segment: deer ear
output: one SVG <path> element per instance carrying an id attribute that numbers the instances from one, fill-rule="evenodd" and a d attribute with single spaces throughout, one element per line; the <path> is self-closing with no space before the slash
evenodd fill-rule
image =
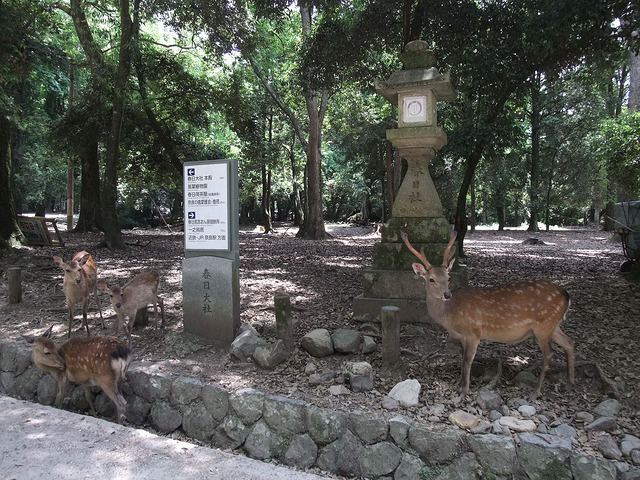
<path id="1" fill-rule="evenodd" d="M 452 269 L 454 265 L 456 259 L 454 257 L 450 262 L 448 266 L 447 267 L 447 272 L 449 273 Z"/>
<path id="2" fill-rule="evenodd" d="M 427 271 L 423 264 L 417 263 L 413 263 L 412 266 L 414 271 L 417 275 L 424 276 L 427 274 Z"/>

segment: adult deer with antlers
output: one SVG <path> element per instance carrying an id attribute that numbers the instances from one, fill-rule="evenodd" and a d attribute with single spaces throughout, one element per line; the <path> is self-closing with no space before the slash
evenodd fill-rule
<path id="1" fill-rule="evenodd" d="M 481 339 L 505 343 L 518 343 L 533 335 L 537 338 L 542 352 L 543 363 L 537 386 L 530 396 L 532 400 L 538 397 L 552 356 L 551 340 L 555 342 L 565 350 L 567 360 L 569 385 L 574 383 L 574 342 L 560 329 L 560 323 L 564 319 L 571 304 L 570 297 L 565 289 L 549 281 L 533 280 L 487 288 L 466 287 L 451 291 L 449 287 L 449 275 L 454 263 L 456 231 L 452 231 L 441 267 L 434 266 L 428 262 L 423 249 L 419 253 L 410 243 L 406 233 L 400 234 L 408 249 L 423 263 L 412 263 L 413 270 L 426 281 L 426 297 L 428 313 L 433 320 L 445 328 L 451 336 L 461 342 L 463 355 L 461 386 L 460 392 L 464 395 L 469 394 L 470 369 Z"/>

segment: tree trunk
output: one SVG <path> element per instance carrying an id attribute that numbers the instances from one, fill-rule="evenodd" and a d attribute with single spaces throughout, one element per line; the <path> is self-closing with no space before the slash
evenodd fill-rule
<path id="1" fill-rule="evenodd" d="M 99 165 L 98 143 L 97 132 L 93 132 L 79 151 L 81 166 L 81 177 L 80 208 L 79 217 L 74 232 L 89 232 L 93 231 L 101 226 L 100 218 L 101 218 L 100 188 Z"/>
<path id="2" fill-rule="evenodd" d="M 330 237 L 324 226 L 322 190 L 321 155 L 321 132 L 328 96 L 326 92 L 322 92 L 322 102 L 318 98 L 318 92 L 312 89 L 306 88 L 304 94 L 309 123 L 308 141 L 306 146 L 307 168 L 307 197 L 308 213 L 296 236 L 307 239 L 322 239 Z M 305 3 L 300 3 L 300 11 L 302 20 L 303 38 L 307 38 L 311 31 L 311 8 Z"/>
<path id="3" fill-rule="evenodd" d="M 628 109 L 636 111 L 640 109 L 640 55 L 630 50 L 629 59 L 630 66 L 629 81 L 629 86 Z"/>
<path id="4" fill-rule="evenodd" d="M 271 205 L 271 169 L 267 167 L 264 163 L 262 166 L 262 200 L 261 205 L 262 217 L 265 230 L 265 233 L 269 233 L 273 231 L 273 227 Z"/>
<path id="5" fill-rule="evenodd" d="M 540 158 L 540 120 L 541 115 L 540 108 L 540 98 L 541 74 L 537 71 L 534 75 L 531 90 L 531 149 L 530 188 L 529 192 L 530 200 L 530 215 L 528 231 L 536 232 L 539 231 L 538 223 L 539 219 L 539 208 L 540 168 L 539 164 Z"/>
<path id="6" fill-rule="evenodd" d="M 13 174 L 13 161 L 11 153 L 11 121 L 7 113 L 0 111 L 0 205 L 3 205 L 0 209 L 0 249 L 9 249 L 12 243 L 21 243 L 25 241 L 17 224 L 14 193 Z"/>
<path id="7" fill-rule="evenodd" d="M 129 10 L 130 10 L 129 0 L 120 0 L 121 36 L 118 69 L 114 86 L 113 108 L 107 146 L 102 196 L 103 206 L 102 218 L 104 229 L 104 237 L 101 243 L 111 249 L 124 249 L 125 245 L 122 235 L 116 211 L 117 201 L 118 163 L 122 121 L 124 116 L 126 91 L 126 85 L 130 72 L 132 57 L 132 42 L 137 32 L 137 24 L 132 21 Z M 140 0 L 136 0 L 134 10 L 137 11 Z"/>
<path id="8" fill-rule="evenodd" d="M 470 230 L 472 234 L 475 232 L 476 222 L 476 202 L 475 179 L 475 174 L 470 186 L 471 207 L 470 222 Z"/>
<path id="9" fill-rule="evenodd" d="M 292 133 L 292 139 L 289 152 L 290 158 L 292 177 L 292 195 L 291 193 L 293 208 L 293 222 L 295 226 L 299 226 L 303 224 L 304 214 L 300 193 L 300 189 L 298 181 L 298 173 L 299 175 L 295 154 L 295 133 Z"/>

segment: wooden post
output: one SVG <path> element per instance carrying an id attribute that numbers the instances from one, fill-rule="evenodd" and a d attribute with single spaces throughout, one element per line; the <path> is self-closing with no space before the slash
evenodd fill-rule
<path id="1" fill-rule="evenodd" d="M 382 338 L 382 361 L 384 366 L 391 367 L 400 362 L 400 323 L 398 317 L 399 308 L 394 306 L 384 306 L 381 310 Z"/>
<path id="2" fill-rule="evenodd" d="M 8 287 L 8 303 L 13 304 L 20 303 L 22 298 L 21 271 L 20 267 L 10 267 L 7 269 Z"/>
<path id="3" fill-rule="evenodd" d="M 293 324 L 291 314 L 291 304 L 289 295 L 280 293 L 279 293 L 274 296 L 275 311 L 276 317 L 277 337 L 283 340 L 286 347 L 287 351 L 291 351 L 293 348 Z"/>

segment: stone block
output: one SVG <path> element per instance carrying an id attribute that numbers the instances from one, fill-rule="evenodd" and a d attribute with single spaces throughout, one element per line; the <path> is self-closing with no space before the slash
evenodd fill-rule
<path id="1" fill-rule="evenodd" d="M 349 430 L 345 430 L 343 435 L 338 439 L 320 449 L 316 464 L 321 469 L 341 475 L 350 476 L 361 476 L 360 462 L 364 451 L 364 447 L 358 439 Z"/>
<path id="2" fill-rule="evenodd" d="M 290 466 L 295 466 L 299 468 L 305 469 L 309 468 L 315 464 L 318 454 L 318 448 L 315 442 L 306 434 L 302 434 L 294 437 L 291 441 L 283 459 L 284 463 Z"/>
<path id="3" fill-rule="evenodd" d="M 388 442 L 381 442 L 365 447 L 361 459 L 361 471 L 363 476 L 371 478 L 375 478 L 392 473 L 399 465 L 402 459 L 402 450 L 392 443 Z"/>
<path id="4" fill-rule="evenodd" d="M 252 428 L 245 441 L 244 448 L 250 457 L 260 460 L 265 460 L 274 458 L 279 460 L 284 458 L 286 451 L 286 443 L 284 437 L 270 428 L 264 420 L 259 420 Z"/>
<path id="5" fill-rule="evenodd" d="M 490 473 L 496 475 L 502 475 L 509 476 L 515 469 L 517 462 L 517 457 L 515 443 L 511 436 L 505 436 L 489 434 L 485 435 L 474 435 L 467 438 L 468 444 L 482 466 L 484 472 Z"/>
<path id="6" fill-rule="evenodd" d="M 246 388 L 235 391 L 229 397 L 229 402 L 232 409 L 241 421 L 246 425 L 251 425 L 259 420 L 263 416 L 264 401 L 265 397 L 264 393 L 254 389 Z"/>
<path id="7" fill-rule="evenodd" d="M 412 426 L 409 431 L 409 442 L 411 447 L 419 454 L 421 459 L 431 466 L 450 463 L 452 459 L 467 451 L 463 433 L 456 431 L 431 431 L 421 427 Z"/>
<path id="8" fill-rule="evenodd" d="M 170 405 L 167 401 L 160 400 L 153 403 L 151 407 L 148 419 L 152 427 L 162 433 L 168 434 L 173 432 L 182 425 L 182 417 L 181 413 Z"/>
<path id="9" fill-rule="evenodd" d="M 199 379 L 190 377 L 180 376 L 174 380 L 171 388 L 170 399 L 173 406 L 183 411 L 189 404 L 199 398 L 201 394 L 203 384 Z"/>
<path id="10" fill-rule="evenodd" d="M 310 436 L 316 443 L 322 446 L 333 442 L 339 438 L 345 433 L 348 421 L 347 417 L 344 413 L 318 407 L 311 405 L 307 405 L 306 410 L 306 415 L 307 429 Z"/>
<path id="11" fill-rule="evenodd" d="M 211 438 L 218 424 L 202 403 L 196 402 L 187 407 L 184 412 L 182 426 L 185 433 L 191 437 L 204 442 L 208 442 Z"/>
<path id="12" fill-rule="evenodd" d="M 304 401 L 282 397 L 272 396 L 264 396 L 264 408 L 263 417 L 266 423 L 272 428 L 278 432 L 286 435 L 299 434 L 306 431 L 306 423 L 305 418 L 307 405 Z"/>
<path id="13" fill-rule="evenodd" d="M 207 410 L 217 422 L 222 421 L 229 411 L 229 394 L 226 389 L 212 384 L 206 384 L 202 386 L 201 399 Z"/>
<path id="14" fill-rule="evenodd" d="M 369 445 L 384 441 L 388 438 L 389 427 L 386 419 L 370 412 L 357 411 L 349 414 L 349 428 L 364 444 Z"/>

